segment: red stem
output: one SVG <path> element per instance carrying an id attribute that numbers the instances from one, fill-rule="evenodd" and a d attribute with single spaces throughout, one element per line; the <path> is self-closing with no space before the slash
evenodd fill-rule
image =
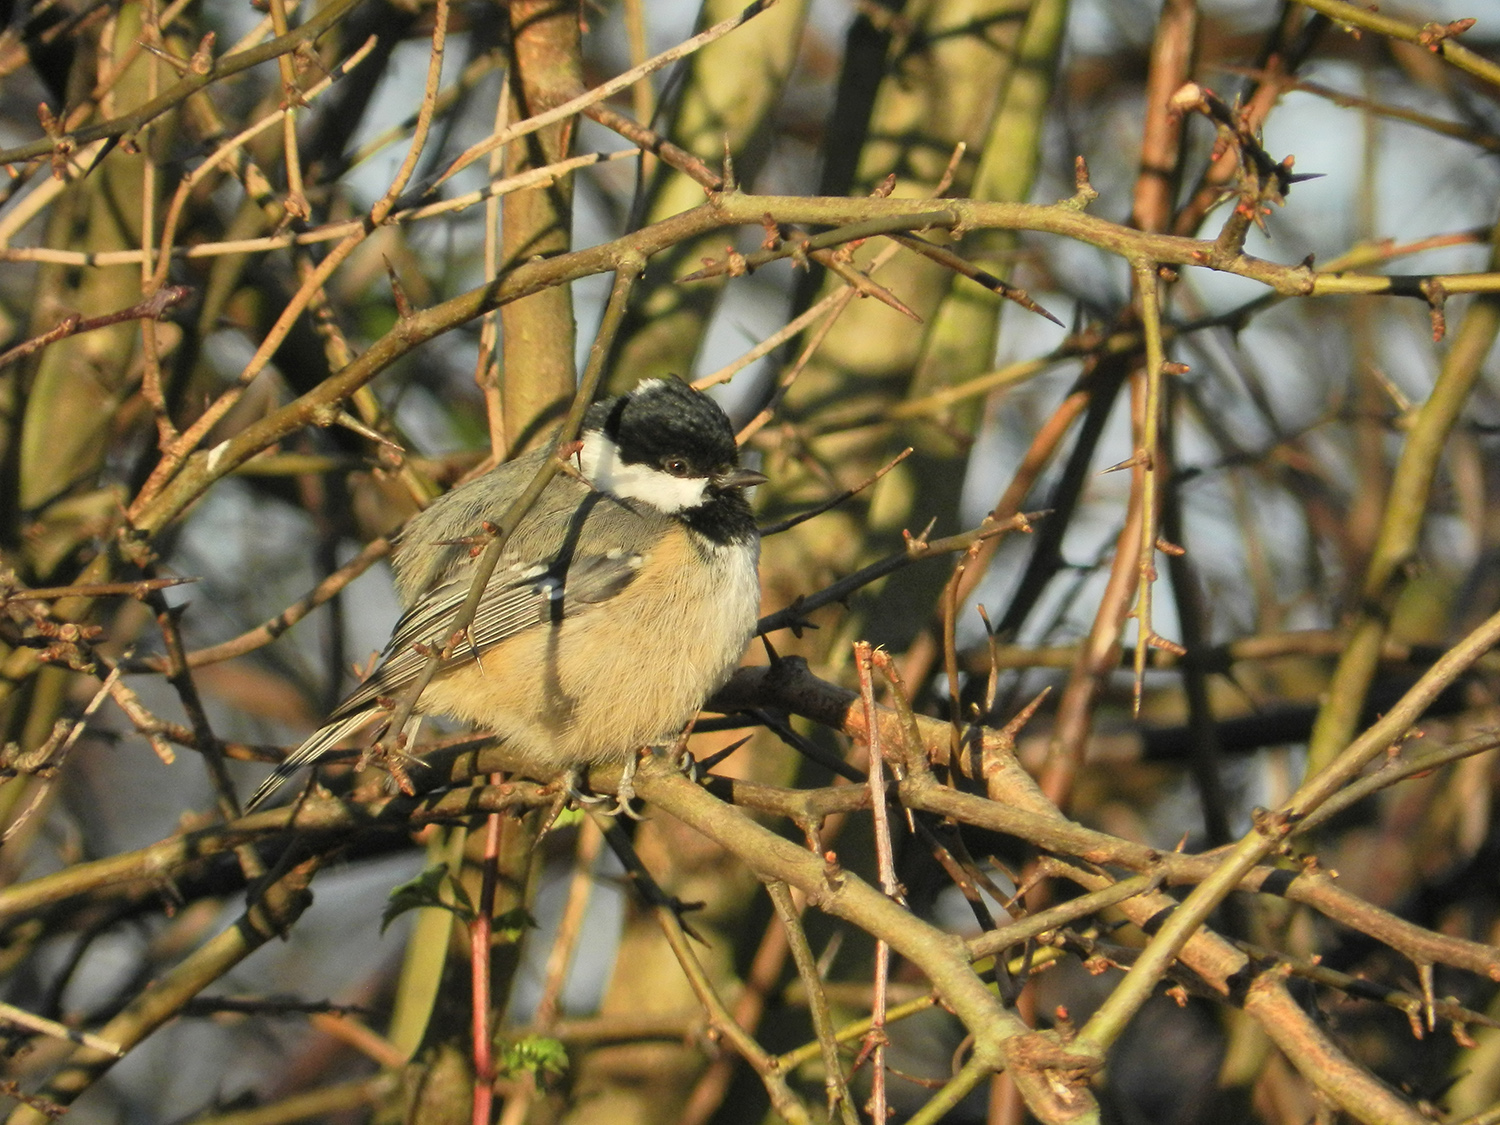
<path id="1" fill-rule="evenodd" d="M 491 991 L 490 970 L 492 935 L 492 918 L 495 900 L 499 852 L 500 816 L 492 813 L 487 819 L 480 899 L 476 915 L 470 924 L 474 1089 L 471 1125 L 489 1125 L 492 1120 L 494 1072 L 489 1015 Z M 491 784 L 498 783 L 498 777 L 491 777 Z"/>

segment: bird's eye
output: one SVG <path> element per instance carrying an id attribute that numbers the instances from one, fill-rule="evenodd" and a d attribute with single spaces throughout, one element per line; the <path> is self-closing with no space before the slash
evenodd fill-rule
<path id="1" fill-rule="evenodd" d="M 689 476 L 691 471 L 689 465 L 684 459 L 678 458 L 670 458 L 663 463 L 663 467 L 666 472 L 675 477 L 685 477 Z"/>

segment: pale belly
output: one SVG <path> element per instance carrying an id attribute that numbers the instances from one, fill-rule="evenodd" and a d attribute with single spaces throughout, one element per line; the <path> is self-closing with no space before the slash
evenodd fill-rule
<path id="1" fill-rule="evenodd" d="M 640 747 L 673 741 L 737 666 L 752 635 L 760 606 L 755 544 L 721 548 L 714 568 L 663 566 L 647 568 L 665 577 L 657 582 L 644 574 L 610 601 L 564 618 L 559 625 L 532 627 L 476 660 L 470 660 L 435 680 L 422 695 L 419 709 L 465 720 L 500 736 L 516 753 L 543 770 L 554 770 L 580 763 L 624 760 Z"/>

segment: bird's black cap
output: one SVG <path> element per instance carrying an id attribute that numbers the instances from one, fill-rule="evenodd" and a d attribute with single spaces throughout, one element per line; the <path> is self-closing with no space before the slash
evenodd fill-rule
<path id="1" fill-rule="evenodd" d="M 585 420 L 585 428 L 600 431 L 616 445 L 622 462 L 658 466 L 668 459 L 684 459 L 697 476 L 711 476 L 739 463 L 734 431 L 725 413 L 714 400 L 675 376 L 643 381 L 627 394 L 602 401 L 590 408 Z"/>

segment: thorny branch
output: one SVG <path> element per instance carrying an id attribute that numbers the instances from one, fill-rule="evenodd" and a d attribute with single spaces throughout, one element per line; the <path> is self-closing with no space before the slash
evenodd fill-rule
<path id="1" fill-rule="evenodd" d="M 757 194 L 750 154 L 695 145 L 640 80 L 789 8 L 760 3 L 647 60 L 644 7 L 630 3 L 634 68 L 549 111 L 517 122 L 498 114 L 454 157 L 443 131 L 499 56 L 476 59 L 458 84 L 439 89 L 447 4 L 419 16 L 432 35 L 428 79 L 414 118 L 345 158 L 308 140 L 393 29 L 323 48 L 356 7 L 338 0 L 295 27 L 296 6 L 273 0 L 246 44 L 215 59 L 213 38 L 185 32 L 185 4 L 149 6 L 138 36 L 130 12 L 88 8 L 0 43 L 0 74 L 27 64 L 38 45 L 92 37 L 83 97 L 40 114 L 46 138 L 0 153 L 0 163 L 28 163 L 0 195 L 0 260 L 37 271 L 48 296 L 100 293 L 92 302 L 41 302 L 4 352 L 1 414 L 43 410 L 39 364 L 67 354 L 73 388 L 104 388 L 100 461 L 65 474 L 34 510 L 5 507 L 0 692 L 10 709 L 1 772 L 0 932 L 8 965 L 36 962 L 55 937 L 86 933 L 58 996 L 95 936 L 121 921 L 186 909 L 255 886 L 239 922 L 188 948 L 91 1029 L 1 1006 L 0 1023 L 71 1046 L 24 1085 L 3 1080 L 14 1121 L 40 1121 L 68 1104 L 171 1018 L 215 1010 L 267 1015 L 277 1004 L 201 994 L 269 938 L 297 926 L 315 869 L 368 847 L 373 855 L 444 827 L 502 824 L 550 803 L 503 746 L 480 739 L 437 743 L 397 797 L 334 784 L 291 808 L 238 817 L 228 760 L 271 758 L 271 748 L 223 739 L 216 685 L 257 670 L 288 677 L 283 649 L 266 647 L 387 554 L 399 519 L 437 490 L 404 459 L 408 401 L 384 383 L 416 388 L 403 360 L 484 315 L 542 291 L 613 273 L 614 290 L 559 443 L 604 383 L 638 374 L 612 371 L 610 356 L 666 288 L 698 295 L 763 269 L 817 265 L 835 275 L 706 385 L 769 358 L 774 389 L 746 406 L 741 438 L 783 471 L 765 544 L 768 612 L 759 625 L 795 654 L 740 672 L 713 705 L 727 710 L 718 726 L 764 723 L 755 749 L 697 784 L 650 760 L 637 789 L 662 820 L 717 846 L 766 885 L 792 984 L 769 959 L 739 999 L 694 945 L 674 899 L 658 894 L 650 907 L 700 1005 L 699 1011 L 561 1018 L 570 949 L 584 935 L 590 866 L 581 862 L 533 1031 L 571 1046 L 716 1041 L 732 1047 L 693 1088 L 699 1120 L 721 1102 L 741 1065 L 785 1119 L 811 1121 L 818 1064 L 829 1118 L 855 1119 L 848 1069 L 862 1043 L 877 1120 L 900 1089 L 888 1049 L 906 1020 L 939 1007 L 955 1014 L 968 1038 L 910 1120 L 935 1120 L 1003 1071 L 1039 1120 L 1089 1121 L 1103 1053 L 1164 983 L 1241 1010 L 1329 1107 L 1368 1122 L 1423 1121 L 1419 1108 L 1439 1097 L 1395 1093 L 1285 983 L 1291 974 L 1348 1003 L 1394 1007 L 1426 1048 L 1440 1028 L 1467 1051 L 1500 967 L 1483 912 L 1413 915 L 1374 904 L 1318 858 L 1352 811 L 1421 805 L 1422 817 L 1467 825 L 1473 856 L 1488 855 L 1477 796 L 1492 789 L 1494 646 L 1500 619 L 1416 639 L 1394 627 L 1433 562 L 1422 537 L 1445 519 L 1492 548 L 1485 498 L 1492 422 L 1483 415 L 1481 365 L 1494 337 L 1495 267 L 1399 275 L 1385 271 L 1397 256 L 1494 244 L 1473 215 L 1400 245 L 1361 231 L 1359 242 L 1333 261 L 1244 253 L 1297 180 L 1291 158 L 1272 158 L 1259 131 L 1320 36 L 1364 33 L 1413 45 L 1441 65 L 1500 84 L 1500 70 L 1461 42 L 1473 21 L 1411 23 L 1337 0 L 1288 7 L 1253 69 L 1250 97 L 1222 100 L 1197 79 L 1197 40 L 1209 31 L 1190 4 L 1166 4 L 1154 47 L 1138 205 L 1130 225 L 1089 213 L 1098 195 L 1080 156 L 1072 198 L 970 191 L 988 162 L 965 156 L 984 137 L 924 136 L 933 168 L 913 152 L 825 195 Z M 1141 712 L 1177 699 L 1152 674 L 1187 669 L 1208 698 L 1278 699 L 1307 670 L 1338 656 L 1343 664 L 1315 735 L 1314 773 L 1231 847 L 1201 854 L 1152 848 L 1127 829 L 1085 828 L 1059 811 L 1085 781 L 1136 783 L 1132 762 L 1096 772 L 1089 759 L 1116 704 Z M 1267 489 L 1297 498 L 1316 571 L 1331 541 L 1346 571 L 1367 578 L 1344 602 L 1358 617 L 1347 628 L 1334 617 L 1304 625 L 1310 599 L 1262 597 L 1227 635 L 1226 618 L 1182 622 L 1189 652 L 1157 635 L 1156 554 L 1193 550 L 1194 569 L 1175 570 L 1173 587 L 1214 566 L 1215 538 L 1175 506 L 1204 481 L 1238 491 L 1247 512 Z M 277 465 L 328 549 L 310 594 L 239 618 L 208 644 L 149 574 L 237 470 Z M 1283 311 L 1409 296 L 1443 333 L 1448 301 L 1466 301 L 1429 396 L 1360 358 L 1393 393 L 1380 411 L 1334 395 L 1315 419 L 1292 421 L 1274 383 L 1225 342 L 1279 305 Z M 618 211 L 657 218 L 598 244 L 555 255 L 521 255 L 457 296 L 416 265 L 411 231 L 518 192 L 642 155 L 641 199 Z M 193 813 L 156 845 L 101 853 L 50 827 L 57 796 L 109 734 L 106 701 L 170 763 L 173 743 L 204 755 L 220 805 L 220 819 Z M 558 1096 L 542 1071 L 506 1074 L 487 972 L 495 933 L 473 925 L 474 1120 L 489 1119 L 489 1098 L 503 1096 L 508 1122 Z M 932 539 L 927 490 L 971 441 L 1032 422 L 1017 467 L 978 526 L 931 500 L 944 526 L 971 530 Z M 1112 397 L 1101 385 L 1131 386 L 1133 434 L 1116 467 L 1132 470 L 1124 504 L 1111 508 L 1096 566 L 1110 571 L 1092 627 L 1046 602 L 1087 601 L 1085 487 L 1106 444 Z M 581 113 L 635 148 L 585 153 L 439 198 L 453 175 L 545 125 L 571 129 Z M 1280 948 L 1268 903 L 1291 903 L 1412 963 L 1415 985 L 1380 964 L 1374 979 Z M 984 336 L 953 310 L 965 300 L 1003 300 L 1056 321 L 1013 277 L 1061 311 L 1071 301 L 1075 321 L 1061 340 L 1017 352 L 986 337 L 978 361 L 950 363 L 960 337 Z M 916 560 L 961 552 L 935 604 L 934 624 L 899 660 L 849 638 L 901 633 L 871 590 L 926 580 Z M 1118 973 L 1101 1007 L 1051 1026 L 1007 1000 L 1069 957 Z M 296 1095 L 270 1110 L 304 1116 L 390 1103 L 400 1048 L 372 1026 L 320 1024 L 389 1068 L 379 1079 Z M 968 641 L 977 590 L 988 600 L 1005 553 L 1045 514 L 1046 579 L 1017 593 L 1010 628 Z M 968 33 L 862 7 L 859 32 L 880 38 L 903 83 Z M 959 937 L 906 905 L 904 851 L 932 851 L 983 931 Z M 1133 270 L 1135 304 L 1069 291 L 1056 247 L 1102 255 Z M 1404 451 L 1388 488 L 1367 462 L 1322 460 L 1330 428 L 1354 421 Z M 1265 591 L 1290 569 L 1247 519 L 1229 552 Z M 276 59 L 267 94 L 247 120 L 219 122 L 229 79 Z M 397 138 L 411 141 L 385 188 L 365 195 L 339 181 L 346 170 Z M 1494 138 L 1475 128 L 1329 92 L 1345 104 L 1492 150 Z M 662 284 L 642 273 L 702 238 L 760 233 Z M 107 180 L 113 216 L 137 227 L 117 244 L 67 237 Z M 388 260 L 397 314 L 390 320 L 351 300 L 373 259 Z M 1377 537 L 1344 523 L 1341 487 L 1350 475 L 1391 522 Z M 1266 291 L 1225 311 L 1194 288 L 1202 270 L 1243 278 Z M 1185 111 L 1210 119 L 1218 140 L 1194 189 L 1192 153 L 1179 144 Z M 1029 915 L 996 856 L 1017 847 L 1046 892 Z M 1376 665 L 1404 676 L 1382 718 L 1357 733 Z M 807 1010 L 802 1046 L 772 1048 L 759 1013 Z M 222 381 L 203 380 L 204 355 L 231 335 L 254 355 Z M 310 431 L 343 426 L 380 456 L 305 452 Z M 775 738 L 808 755 L 801 784 L 755 772 L 780 751 Z M 1055 746 L 1043 793 L 1020 767 L 1017 739 Z M 1026 678 L 1072 666 L 1074 687 L 1047 710 Z M 7 466 L 69 424 L 17 424 Z M 697 194 L 665 212 L 635 205 L 676 176 Z M 188 137 L 194 169 L 161 194 L 162 168 L 180 158 L 163 134 Z M 130 326 L 117 384 L 91 347 Z M 1232 895 L 1266 940 L 1229 940 L 1233 920 L 1215 912 Z M 1265 428 L 1252 437 L 1214 411 L 1250 401 Z M 486 543 L 472 604 L 525 498 Z M 877 860 L 833 826 L 869 815 Z M 402 738 L 421 682 L 394 705 L 386 750 Z M 1075 489 L 1036 499 L 1073 446 Z M 488 393 L 484 430 L 502 436 L 512 402 Z M 1059 403 L 1043 404 L 1048 373 L 1083 371 Z M 1189 237 L 1225 194 L 1235 198 L 1215 236 Z M 945 378 L 906 379 L 869 354 L 898 353 L 906 371 L 941 370 Z M 871 328 L 888 306 L 919 349 Z M 165 700 L 127 678 L 165 674 L 176 695 Z M 837 949 L 845 932 L 873 937 L 874 957 Z M 248 205 L 233 223 L 208 220 L 234 192 Z M 1171 428 L 1198 413 L 1196 459 Z M 69 668 L 94 678 L 69 709 Z M 1055 6 L 1039 2 L 1024 15 L 1037 35 Z M 351 560 L 331 546 L 356 532 L 367 544 Z M 819 613 L 823 635 L 803 636 L 810 615 L 841 603 L 850 614 Z M 1005 841 L 976 860 L 967 853 L 979 833 Z M 859 542 L 828 552 L 823 527 Z M 461 610 L 433 660 L 465 632 Z M 1139 626 L 1134 650 L 1120 644 L 1131 611 Z M 995 232 L 1027 239 L 991 255 Z M 973 483 L 987 479 L 982 456 L 966 463 Z M 607 102 L 632 91 L 635 117 Z M 967 81 L 975 89 L 1012 89 L 1011 81 Z M 132 275 L 125 289 L 107 287 L 115 269 Z M 932 74 L 963 76 L 947 55 Z"/>

